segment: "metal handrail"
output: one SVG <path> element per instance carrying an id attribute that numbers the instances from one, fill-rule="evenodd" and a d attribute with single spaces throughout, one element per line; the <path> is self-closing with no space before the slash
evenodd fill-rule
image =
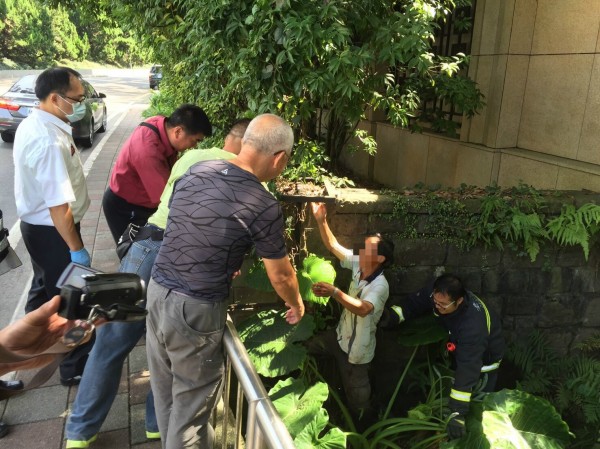
<path id="1" fill-rule="evenodd" d="M 240 448 L 243 396 L 248 404 L 245 445 L 246 449 L 259 449 L 263 448 L 276 449 L 295 449 L 294 443 L 281 418 L 272 403 L 255 369 L 232 321 L 228 316 L 224 333 L 223 342 L 227 358 L 224 393 L 223 398 L 224 408 L 222 442 L 222 448 L 226 449 L 227 430 L 229 411 L 229 386 L 231 379 L 231 367 L 235 373 L 238 380 L 238 396 L 235 414 L 236 428 L 235 448 Z"/>

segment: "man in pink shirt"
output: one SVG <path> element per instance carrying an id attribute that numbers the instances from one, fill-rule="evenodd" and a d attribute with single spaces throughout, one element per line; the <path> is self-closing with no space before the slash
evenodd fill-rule
<path id="1" fill-rule="evenodd" d="M 163 191 L 169 177 L 172 166 L 176 162 L 178 153 L 194 147 L 205 138 L 212 135 L 212 126 L 206 114 L 199 106 L 184 104 L 175 110 L 170 117 L 156 116 L 150 118 L 140 124 L 122 147 L 112 171 L 109 186 L 104 195 L 102 204 L 109 228 L 116 244 L 129 223 L 144 225 L 149 217 L 156 211 Z"/>

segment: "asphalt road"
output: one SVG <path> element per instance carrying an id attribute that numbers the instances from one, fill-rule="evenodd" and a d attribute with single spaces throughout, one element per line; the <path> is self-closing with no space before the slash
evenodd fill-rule
<path id="1" fill-rule="evenodd" d="M 3 212 L 4 218 L 4 226 L 11 231 L 10 241 L 24 265 L 0 277 L 0 329 L 17 317 L 23 313 L 24 299 L 31 281 L 31 270 L 28 256 L 20 237 L 14 197 L 14 169 L 12 157 L 12 144 L 0 142 L 0 208 Z M 147 75 L 138 71 L 121 70 L 112 72 L 106 76 L 85 76 L 86 80 L 90 82 L 98 92 L 105 93 L 108 115 L 108 129 L 120 119 L 127 111 L 132 104 L 148 104 L 151 93 L 149 89 Z M 93 147 L 88 149 L 80 148 L 83 165 L 103 139 L 106 134 L 96 134 Z M 0 80 L 0 94 L 8 90 L 16 79 L 5 73 Z"/>

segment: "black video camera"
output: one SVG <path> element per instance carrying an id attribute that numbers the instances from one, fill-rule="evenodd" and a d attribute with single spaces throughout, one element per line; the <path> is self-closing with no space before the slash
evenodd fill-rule
<path id="1" fill-rule="evenodd" d="M 93 310 L 101 317 L 109 321 L 139 321 L 145 319 L 146 313 L 145 307 L 146 297 L 146 291 L 144 282 L 138 275 L 130 273 L 102 273 L 94 269 L 74 263 L 70 263 L 61 275 L 56 287 L 60 288 L 61 303 L 58 314 L 68 319 L 80 319 L 87 320 Z"/>

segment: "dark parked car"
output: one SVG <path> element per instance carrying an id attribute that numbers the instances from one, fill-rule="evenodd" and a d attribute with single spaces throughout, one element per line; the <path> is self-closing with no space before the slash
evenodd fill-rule
<path id="1" fill-rule="evenodd" d="M 0 136 L 4 142 L 13 142 L 16 130 L 21 121 L 28 116 L 32 109 L 40 103 L 34 92 L 37 75 L 26 75 L 14 84 L 0 99 Z M 107 128 L 107 111 L 104 99 L 107 95 L 97 92 L 88 81 L 82 80 L 85 91 L 86 114 L 83 119 L 73 124 L 73 138 L 86 148 L 92 147 L 95 132 L 103 133 Z"/>
<path id="2" fill-rule="evenodd" d="M 149 75 L 149 87 L 152 89 L 157 89 L 162 79 L 162 65 L 153 65 L 150 70 Z"/>

